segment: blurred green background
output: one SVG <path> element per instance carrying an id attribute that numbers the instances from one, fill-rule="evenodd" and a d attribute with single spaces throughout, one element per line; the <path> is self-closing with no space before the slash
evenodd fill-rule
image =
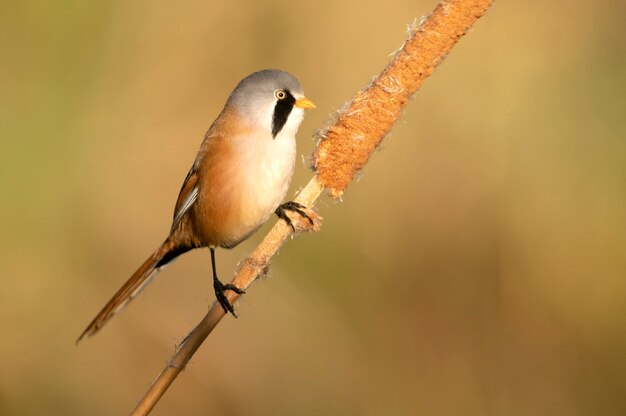
<path id="1" fill-rule="evenodd" d="M 273 262 L 271 278 L 255 284 L 239 304 L 240 319 L 224 319 L 155 409 L 154 415 L 530 415 L 626 414 L 626 35 L 624 1 L 576 3 L 561 1 L 498 2 L 459 44 L 411 102 L 395 129 L 341 203 L 326 198 L 317 205 L 325 221 L 322 231 L 285 245 Z M 190 252 L 162 273 L 136 301 L 95 337 L 75 346 L 74 340 L 109 297 L 167 235 L 177 193 L 204 134 L 234 85 L 249 72 L 271 66 L 295 73 L 319 109 L 308 114 L 299 134 L 299 154 L 311 154 L 313 133 L 338 108 L 378 72 L 405 38 L 407 24 L 432 10 L 437 1 L 416 1 L 376 2 L 149 2 L 24 1 L 4 3 L 0 15 L 0 114 L 1 328 L 0 415 L 107 415 L 128 413 L 170 356 L 175 345 L 202 316 L 213 299 L 208 250 Z M 263 230 L 233 250 L 218 252 L 218 267 L 223 280 L 229 279 L 237 263 L 261 238 Z M 305 162 L 299 163 L 290 196 L 311 177 Z"/>

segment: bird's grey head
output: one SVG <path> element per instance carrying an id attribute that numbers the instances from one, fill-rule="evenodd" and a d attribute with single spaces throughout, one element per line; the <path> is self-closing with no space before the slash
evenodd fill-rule
<path id="1" fill-rule="evenodd" d="M 268 69 L 253 73 L 242 80 L 230 95 L 227 104 L 235 108 L 241 116 L 245 117 L 253 123 L 262 125 L 265 130 L 271 132 L 273 138 L 285 129 L 293 130 L 294 135 L 303 117 L 303 107 L 298 108 L 295 104 L 297 100 L 304 98 L 303 90 L 298 80 L 289 73 L 274 69 Z"/>

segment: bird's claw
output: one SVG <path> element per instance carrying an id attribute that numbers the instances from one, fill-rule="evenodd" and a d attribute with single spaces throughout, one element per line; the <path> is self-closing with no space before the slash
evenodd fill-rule
<path id="1" fill-rule="evenodd" d="M 287 224 L 291 227 L 293 232 L 297 231 L 296 230 L 292 220 L 286 213 L 286 211 L 291 211 L 297 213 L 304 218 L 306 218 L 312 227 L 315 225 L 313 219 L 309 216 L 305 210 L 308 209 L 303 205 L 294 201 L 290 201 L 281 205 L 276 209 L 275 214 L 281 219 L 285 220 Z"/>
<path id="2" fill-rule="evenodd" d="M 230 283 L 224 284 L 218 280 L 214 280 L 214 289 L 217 301 L 218 301 L 226 313 L 230 313 L 236 318 L 238 317 L 234 310 L 232 305 L 225 294 L 225 290 L 231 290 L 240 295 L 245 293 L 245 291 Z"/>

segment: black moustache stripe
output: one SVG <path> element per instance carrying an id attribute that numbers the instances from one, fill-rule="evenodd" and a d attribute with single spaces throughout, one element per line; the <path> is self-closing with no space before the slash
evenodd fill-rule
<path id="1" fill-rule="evenodd" d="M 286 123 L 289 115 L 293 108 L 296 101 L 294 97 L 289 91 L 285 91 L 287 96 L 282 100 L 278 100 L 275 106 L 273 115 L 272 124 L 272 133 L 274 139 L 279 132 L 280 132 Z"/>

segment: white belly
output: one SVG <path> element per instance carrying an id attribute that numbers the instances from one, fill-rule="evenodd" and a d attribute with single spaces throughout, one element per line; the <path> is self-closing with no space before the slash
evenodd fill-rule
<path id="1" fill-rule="evenodd" d="M 238 148 L 239 167 L 234 184 L 238 189 L 234 191 L 239 195 L 238 214 L 237 212 L 239 226 L 235 238 L 239 242 L 246 238 L 260 226 L 265 223 L 284 199 L 290 184 L 294 169 L 296 152 L 296 145 L 294 136 L 278 134 L 275 139 L 270 136 L 261 138 L 257 137 L 250 137 L 240 141 Z"/>

